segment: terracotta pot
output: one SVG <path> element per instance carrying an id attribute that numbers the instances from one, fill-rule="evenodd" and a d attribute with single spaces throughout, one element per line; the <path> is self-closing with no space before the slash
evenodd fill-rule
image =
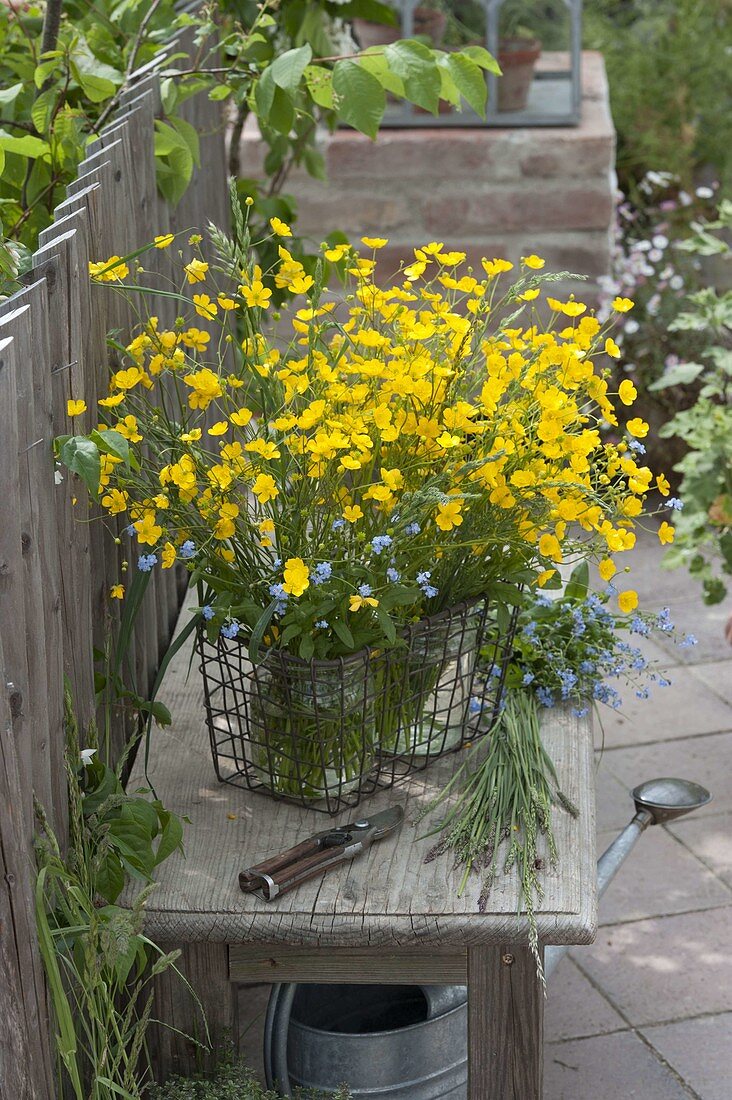
<path id="1" fill-rule="evenodd" d="M 541 53 L 541 43 L 538 39 L 518 38 L 506 38 L 499 41 L 498 61 L 504 74 L 498 80 L 498 110 L 502 112 L 524 110 L 527 105 L 530 88 L 533 80 L 535 65 Z"/>
<path id="2" fill-rule="evenodd" d="M 359 18 L 354 18 L 353 25 L 356 37 L 362 48 L 367 49 L 371 47 L 390 44 L 403 37 L 401 27 L 388 26 Z M 435 47 L 441 46 L 446 28 L 447 18 L 444 12 L 421 7 L 414 9 L 414 35 L 430 39 Z"/>

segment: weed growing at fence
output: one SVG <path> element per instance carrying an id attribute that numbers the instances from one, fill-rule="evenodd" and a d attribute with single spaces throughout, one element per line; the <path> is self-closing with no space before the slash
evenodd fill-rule
<path id="1" fill-rule="evenodd" d="M 66 710 L 70 837 L 67 851 L 61 847 L 40 805 L 36 807 L 41 830 L 37 845 L 38 873 L 35 896 L 40 950 L 46 974 L 55 1021 L 59 1095 L 72 1095 L 77 1100 L 137 1100 L 143 1095 L 150 1075 L 145 1039 L 151 1016 L 153 978 L 171 967 L 175 970 L 179 951 L 165 953 L 142 932 L 143 905 L 154 888 L 152 878 L 155 867 L 180 847 L 181 821 L 153 800 L 125 793 L 116 774 L 96 757 L 94 730 L 87 733 L 93 745 L 81 751 L 78 728 L 67 695 Z M 115 904 L 126 882 L 145 883 L 128 909 Z"/>

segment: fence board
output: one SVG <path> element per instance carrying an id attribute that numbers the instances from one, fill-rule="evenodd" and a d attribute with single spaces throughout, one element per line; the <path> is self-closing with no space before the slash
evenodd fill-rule
<path id="1" fill-rule="evenodd" d="M 35 931 L 32 862 L 29 853 L 26 822 L 22 820 L 23 784 L 18 767 L 13 721 L 6 691 L 0 693 L 0 1096 L 9 1100 L 53 1100 L 55 1093 L 53 1085 L 50 1038 L 41 965 Z M 0 640 L 0 683 L 6 684 L 8 676 Z"/>

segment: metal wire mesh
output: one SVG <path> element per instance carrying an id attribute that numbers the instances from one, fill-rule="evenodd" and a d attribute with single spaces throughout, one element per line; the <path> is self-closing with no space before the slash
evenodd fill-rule
<path id="1" fill-rule="evenodd" d="M 499 632 L 496 614 L 486 601 L 458 605 L 406 628 L 395 647 L 384 650 L 367 649 L 335 660 L 303 660 L 277 649 L 268 649 L 256 665 L 249 660 L 246 645 L 220 636 L 210 642 L 202 629 L 197 641 L 203 675 L 207 721 L 215 770 L 220 780 L 334 814 L 378 788 L 387 787 L 445 753 L 456 750 L 488 730 L 499 709 L 514 626 L 512 619 L 507 631 Z M 478 666 L 478 650 L 487 655 Z"/>

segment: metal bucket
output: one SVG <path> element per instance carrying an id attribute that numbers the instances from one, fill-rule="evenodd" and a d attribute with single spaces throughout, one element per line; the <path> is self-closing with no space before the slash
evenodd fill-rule
<path id="1" fill-rule="evenodd" d="M 297 1087 L 331 1094 L 346 1082 L 354 1099 L 367 1097 L 371 1100 L 467 1100 L 467 1002 L 465 986 L 324 985 L 300 984 L 291 986 L 289 996 L 282 996 L 271 1014 L 265 1051 L 268 1085 L 277 1084 L 288 1095 Z M 286 1066 L 281 1057 L 286 1049 Z"/>

